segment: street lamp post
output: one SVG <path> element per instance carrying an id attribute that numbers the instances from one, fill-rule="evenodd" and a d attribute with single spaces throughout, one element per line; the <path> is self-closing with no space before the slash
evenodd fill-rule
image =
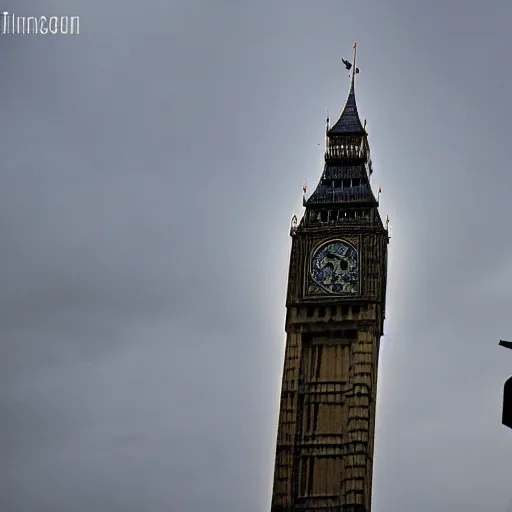
<path id="1" fill-rule="evenodd" d="M 506 382 L 504 386 L 503 411 L 502 420 L 502 424 L 512 429 L 512 376 Z M 512 342 L 500 340 L 499 345 L 512 350 Z"/>

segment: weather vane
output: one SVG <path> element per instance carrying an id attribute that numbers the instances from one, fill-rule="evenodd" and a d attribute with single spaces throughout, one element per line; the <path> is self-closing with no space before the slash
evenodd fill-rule
<path id="1" fill-rule="evenodd" d="M 342 58 L 342 61 L 345 66 L 347 71 L 348 71 L 352 70 L 351 79 L 351 88 L 353 91 L 355 79 L 355 75 L 359 73 L 360 72 L 359 68 L 356 67 L 356 51 L 357 45 L 358 44 L 354 43 L 353 48 L 353 61 L 352 63 L 347 60 Z"/>

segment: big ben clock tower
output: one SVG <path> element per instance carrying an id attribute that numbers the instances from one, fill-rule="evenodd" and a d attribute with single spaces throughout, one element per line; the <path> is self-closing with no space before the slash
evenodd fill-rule
<path id="1" fill-rule="evenodd" d="M 388 232 L 379 215 L 378 204 L 370 185 L 372 166 L 366 129 L 361 123 L 355 102 L 356 48 L 355 44 L 352 68 L 349 96 L 340 117 L 331 128 L 327 122 L 325 162 L 321 179 L 309 198 L 304 197 L 305 214 L 299 223 L 294 217 L 291 230 L 292 244 L 287 299 L 286 333 L 287 337 L 282 385 L 271 512 L 371 512 L 371 497 L 377 374 L 380 339 L 382 335 L 385 309 Z"/>

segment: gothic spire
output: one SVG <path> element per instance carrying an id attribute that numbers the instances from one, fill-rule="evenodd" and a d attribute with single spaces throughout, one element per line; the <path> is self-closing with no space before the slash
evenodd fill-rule
<path id="1" fill-rule="evenodd" d="M 331 127 L 327 124 L 326 129 L 327 133 L 326 140 L 324 171 L 316 188 L 308 199 L 304 198 L 304 206 L 309 207 L 323 208 L 327 204 L 334 205 L 338 208 L 367 206 L 374 207 L 379 204 L 370 186 L 369 177 L 372 171 L 366 131 L 361 122 L 359 117 L 355 100 L 355 76 L 359 71 L 356 65 L 356 44 L 353 45 L 354 54 L 352 63 L 343 60 L 346 68 L 352 70 L 350 89 L 347 101 L 339 120 Z"/>
<path id="2" fill-rule="evenodd" d="M 353 50 L 353 62 L 351 67 L 352 71 L 351 76 L 351 81 L 349 93 L 345 106 L 338 121 L 333 125 L 329 132 L 329 135 L 360 134 L 365 132 L 358 115 L 357 107 L 355 97 L 355 77 L 359 70 L 356 66 L 356 43 L 354 43 Z"/>

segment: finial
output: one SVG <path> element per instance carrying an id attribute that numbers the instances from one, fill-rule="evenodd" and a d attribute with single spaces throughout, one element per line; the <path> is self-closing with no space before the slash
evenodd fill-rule
<path id="1" fill-rule="evenodd" d="M 388 232 L 389 228 L 390 218 L 388 214 L 386 216 L 386 229 Z"/>
<path id="2" fill-rule="evenodd" d="M 330 127 L 329 124 L 329 114 L 327 111 L 326 125 L 325 144 L 325 150 L 327 153 L 329 146 L 329 137 L 328 135 Z"/>
<path id="3" fill-rule="evenodd" d="M 295 216 L 294 214 L 291 220 L 290 234 L 291 236 L 295 235 L 295 234 L 297 230 L 297 226 L 298 222 L 296 214 Z"/>
<path id="4" fill-rule="evenodd" d="M 379 202 L 380 195 L 382 191 L 381 187 L 379 187 L 378 191 L 377 202 Z"/>
<path id="5" fill-rule="evenodd" d="M 305 178 L 303 186 L 303 196 L 305 200 L 307 189 L 307 182 Z"/>
<path id="6" fill-rule="evenodd" d="M 355 75 L 357 74 L 358 70 L 356 67 L 356 50 L 357 46 L 356 42 L 354 42 L 353 49 L 353 59 L 352 70 L 351 83 L 351 87 L 350 92 L 352 93 L 354 92 L 355 80 Z"/>

